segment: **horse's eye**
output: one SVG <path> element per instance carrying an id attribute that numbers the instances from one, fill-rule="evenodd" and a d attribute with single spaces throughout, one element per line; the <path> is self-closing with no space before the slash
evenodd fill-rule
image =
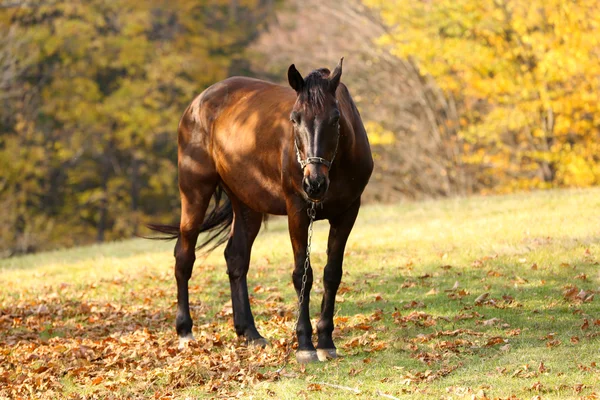
<path id="1" fill-rule="evenodd" d="M 340 114 L 339 111 L 335 110 L 332 114 L 330 118 L 330 122 L 332 126 L 337 126 L 339 123 L 340 118 Z"/>
<path id="2" fill-rule="evenodd" d="M 300 122 L 300 116 L 298 112 L 295 111 L 291 113 L 290 117 L 290 121 L 295 124 L 298 125 Z"/>

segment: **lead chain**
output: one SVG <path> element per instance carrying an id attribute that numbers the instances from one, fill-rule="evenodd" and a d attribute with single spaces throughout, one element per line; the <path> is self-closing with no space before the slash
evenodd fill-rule
<path id="1" fill-rule="evenodd" d="M 303 302 L 308 270 L 310 266 L 310 261 L 311 245 L 313 230 L 313 223 L 315 218 L 316 212 L 316 203 L 313 202 L 310 208 L 306 210 L 310 220 L 308 230 L 308 234 L 306 252 L 306 257 L 304 265 L 304 272 L 302 278 L 302 284 L 300 294 L 298 300 L 298 316 L 294 327 L 294 331 L 296 330 L 299 319 L 300 313 L 300 308 Z"/>
<path id="2" fill-rule="evenodd" d="M 298 310 L 296 319 L 293 330 L 293 334 L 295 334 L 299 320 L 301 311 L 301 307 L 304 299 L 304 295 L 307 278 L 308 270 L 310 266 L 310 261 L 311 245 L 313 230 L 313 223 L 315 219 L 316 215 L 316 203 L 311 202 L 311 206 L 307 209 L 307 213 L 310 221 L 309 222 L 307 243 L 306 252 L 306 258 L 304 264 L 304 270 L 302 278 L 302 284 L 300 292 L 298 299 Z M 290 343 L 287 350 L 283 366 L 276 371 L 276 374 L 279 374 L 287 365 L 289 356 L 291 352 L 292 347 Z"/>

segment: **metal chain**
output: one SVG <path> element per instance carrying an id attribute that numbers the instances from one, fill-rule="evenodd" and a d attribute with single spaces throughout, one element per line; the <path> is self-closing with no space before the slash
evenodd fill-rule
<path id="1" fill-rule="evenodd" d="M 311 206 L 306 210 L 310 221 L 309 222 L 307 243 L 306 252 L 306 258 L 304 264 L 304 270 L 302 278 L 302 283 L 298 300 L 297 314 L 292 333 L 295 334 L 300 319 L 301 307 L 304 300 L 304 295 L 308 272 L 310 265 L 311 244 L 313 231 L 313 225 L 316 215 L 316 203 L 311 201 Z M 283 366 L 276 371 L 277 375 L 287 366 L 290 353 L 291 353 L 292 347 L 290 342 L 286 352 Z"/>
<path id="2" fill-rule="evenodd" d="M 310 266 L 310 261 L 311 245 L 313 230 L 313 224 L 316 214 L 316 203 L 312 202 L 311 207 L 307 209 L 307 213 L 310 220 L 308 230 L 308 234 L 306 252 L 306 257 L 304 265 L 304 270 L 302 278 L 302 284 L 300 292 L 298 299 L 298 316 L 294 327 L 294 331 L 296 330 L 299 320 L 300 312 L 300 308 L 303 302 L 308 270 Z"/>

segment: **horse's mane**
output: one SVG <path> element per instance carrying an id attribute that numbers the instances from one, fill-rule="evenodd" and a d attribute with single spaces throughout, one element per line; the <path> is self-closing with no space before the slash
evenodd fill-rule
<path id="1" fill-rule="evenodd" d="M 329 86 L 329 80 L 330 70 L 326 68 L 321 68 L 313 71 L 304 78 L 304 87 L 298 99 L 305 105 L 309 105 L 316 111 L 322 110 L 324 108 L 326 92 Z"/>

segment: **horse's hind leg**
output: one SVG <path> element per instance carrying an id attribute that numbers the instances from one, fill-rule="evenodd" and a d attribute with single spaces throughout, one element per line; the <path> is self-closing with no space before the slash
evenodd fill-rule
<path id="1" fill-rule="evenodd" d="M 176 328 L 181 347 L 188 341 L 193 339 L 192 330 L 193 323 L 190 315 L 189 304 L 188 282 L 191 277 L 195 258 L 195 247 L 202 223 L 212 195 L 218 182 L 218 176 L 212 174 L 203 176 L 180 170 L 181 215 L 180 226 L 180 234 L 176 244 L 174 253 L 176 261 L 175 268 L 175 274 L 177 285 L 177 305 Z"/>
<path id="2" fill-rule="evenodd" d="M 266 345 L 267 341 L 257 332 L 249 302 L 247 281 L 252 245 L 261 227 L 263 215 L 248 208 L 235 198 L 230 196 L 234 213 L 233 231 L 225 250 L 225 256 L 230 284 L 235 331 L 240 336 L 244 336 L 249 344 Z"/>

